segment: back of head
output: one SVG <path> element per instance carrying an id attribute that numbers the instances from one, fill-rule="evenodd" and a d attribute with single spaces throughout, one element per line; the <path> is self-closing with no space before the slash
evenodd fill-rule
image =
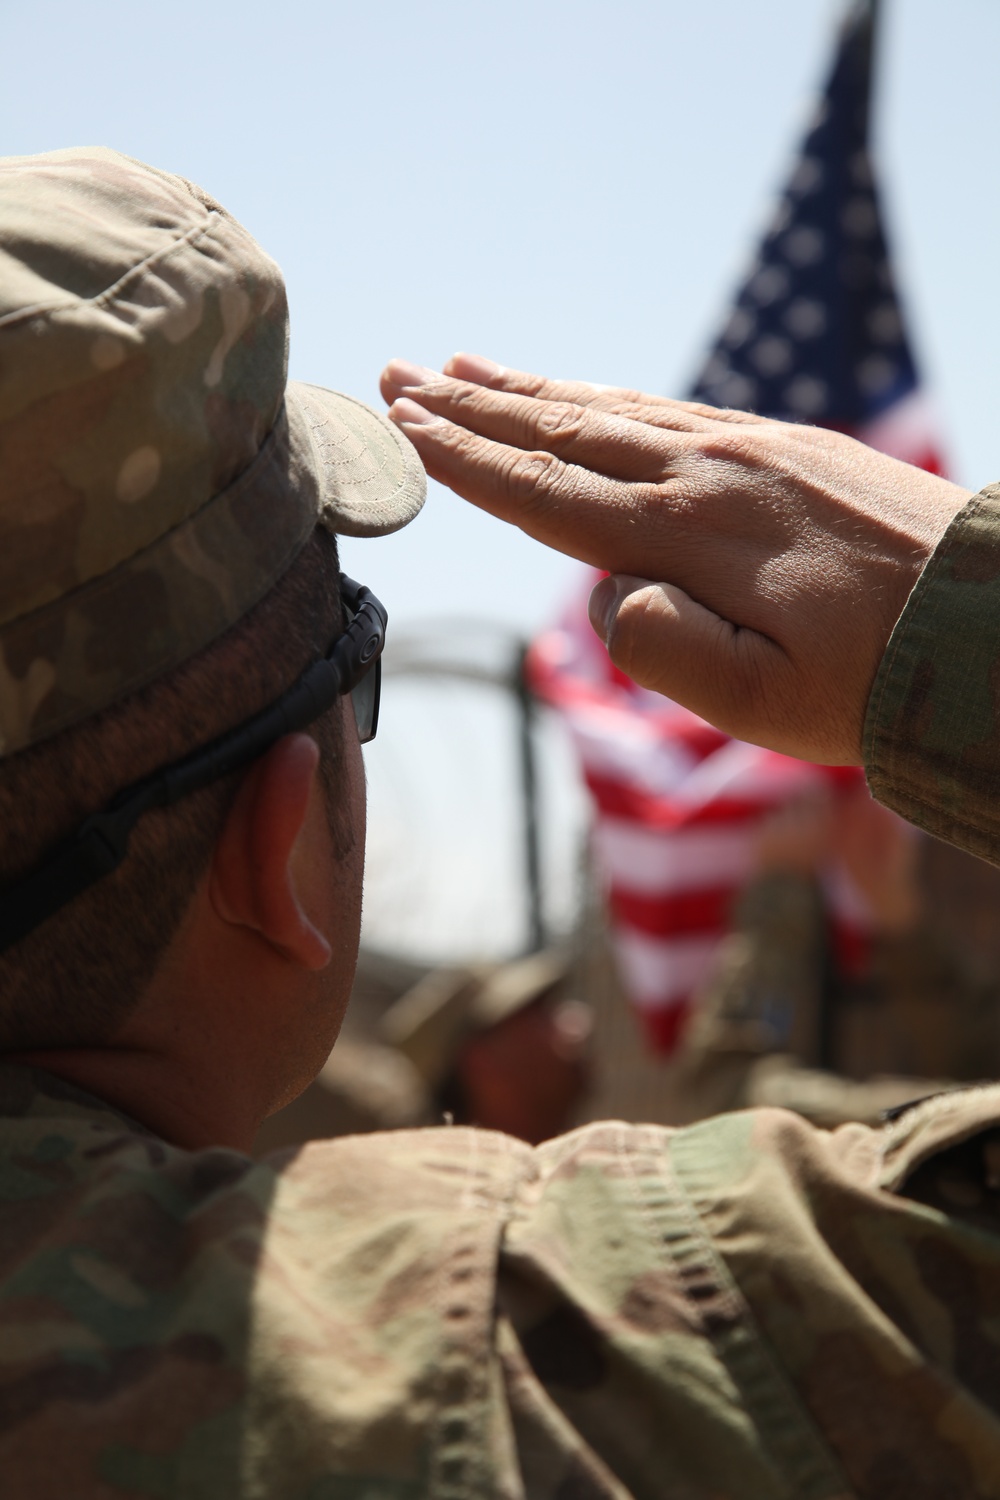
<path id="1" fill-rule="evenodd" d="M 36 745 L 0 761 L 0 881 L 6 884 L 29 871 L 44 853 L 127 784 L 180 757 L 260 710 L 324 650 L 341 619 L 336 539 L 318 529 L 285 575 L 246 617 L 192 659 L 113 706 Z M 240 777 L 232 774 L 171 807 L 149 811 L 135 827 L 126 863 L 65 906 L 0 957 L 0 1050 L 93 1046 L 107 1042 L 134 1007 L 178 925 L 208 862 Z M 329 714 L 315 726 L 335 848 L 342 851 L 347 821 L 338 817 L 340 747 L 334 718 Z"/>
<path id="2" fill-rule="evenodd" d="M 263 707 L 326 648 L 340 621 L 335 534 L 380 535 L 406 523 L 422 504 L 425 481 L 413 450 L 391 424 L 347 396 L 287 381 L 288 321 L 282 274 L 246 231 L 209 196 L 186 181 L 100 147 L 0 160 L 0 876 L 5 884 L 31 869 L 48 847 L 130 782 L 189 751 Z M 150 975 L 202 872 L 236 783 L 232 776 L 177 805 L 144 816 L 126 864 L 0 955 L 0 1047 L 87 1044 L 110 1036 Z M 325 770 L 332 775 L 337 747 L 326 743 Z"/>

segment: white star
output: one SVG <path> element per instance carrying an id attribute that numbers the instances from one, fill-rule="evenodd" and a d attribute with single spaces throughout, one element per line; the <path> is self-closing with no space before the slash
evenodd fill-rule
<path id="1" fill-rule="evenodd" d="M 749 356 L 758 370 L 767 377 L 772 377 L 786 372 L 792 364 L 792 347 L 789 341 L 774 335 L 768 335 L 759 339 L 750 351 Z"/>
<path id="2" fill-rule="evenodd" d="M 756 383 L 751 379 L 732 371 L 726 378 L 716 386 L 713 393 L 718 405 L 738 409 L 745 409 L 753 403 L 757 388 Z"/>
<path id="3" fill-rule="evenodd" d="M 766 306 L 787 295 L 790 284 L 790 279 L 785 269 L 775 265 L 767 265 L 755 274 L 749 284 L 748 290 L 750 294 L 759 305 Z"/>
<path id="4" fill-rule="evenodd" d="M 733 311 L 722 337 L 722 341 L 730 348 L 735 348 L 746 341 L 753 332 L 756 320 L 753 314 L 747 308 L 738 308 Z"/>
<path id="5" fill-rule="evenodd" d="M 822 303 L 817 300 L 800 297 L 795 299 L 789 306 L 784 315 L 784 322 L 794 337 L 802 339 L 814 337 L 822 333 L 826 325 L 826 311 Z"/>
<path id="6" fill-rule="evenodd" d="M 802 226 L 788 233 L 783 242 L 784 255 L 793 265 L 802 267 L 813 264 L 822 257 L 824 250 L 824 237 L 818 229 L 807 226 Z"/>
<path id="7" fill-rule="evenodd" d="M 827 386 L 821 379 L 807 375 L 799 375 L 790 381 L 784 392 L 784 398 L 790 409 L 804 416 L 811 416 L 820 413 L 827 404 Z"/>

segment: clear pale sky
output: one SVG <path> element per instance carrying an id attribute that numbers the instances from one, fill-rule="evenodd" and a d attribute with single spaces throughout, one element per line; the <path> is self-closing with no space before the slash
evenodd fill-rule
<path id="1" fill-rule="evenodd" d="M 338 0 L 180 0 L 158 5 L 118 0 L 0 0 L 6 55 L 0 102 L 0 152 L 27 153 L 76 144 L 107 144 L 199 181 L 241 218 L 285 269 L 292 310 L 291 374 L 377 401 L 377 371 L 395 352 L 434 366 L 461 347 L 525 368 L 682 395 L 751 252 L 830 56 L 838 0 L 533 0 L 348 3 Z M 890 230 L 918 354 L 938 405 L 954 477 L 974 487 L 999 478 L 1000 196 L 998 189 L 1000 4 L 991 0 L 885 0 L 877 99 L 877 144 Z M 435 764 L 433 723 L 408 736 L 389 722 L 369 761 L 373 787 L 371 923 L 405 910 L 429 938 L 436 929 L 417 893 L 444 891 L 452 925 L 510 946 L 519 876 L 506 729 L 483 713 L 454 733 L 453 797 L 437 804 L 413 768 Z M 394 539 L 345 546 L 345 564 L 384 597 L 395 625 L 430 614 L 486 615 L 530 631 L 553 615 L 575 576 L 575 566 L 437 489 L 419 522 Z M 478 801 L 466 766 L 493 753 L 492 794 Z M 555 874 L 565 890 L 571 853 L 564 839 Z M 462 833 L 450 847 L 440 842 L 443 823 Z"/>

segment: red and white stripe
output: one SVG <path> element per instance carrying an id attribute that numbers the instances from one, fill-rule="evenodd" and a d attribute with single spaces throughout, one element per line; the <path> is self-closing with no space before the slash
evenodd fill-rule
<path id="1" fill-rule="evenodd" d="M 938 435 L 938 423 L 933 406 L 923 390 L 919 388 L 896 402 L 877 418 L 852 434 L 872 448 L 932 473 L 944 476 L 947 472 Z"/>
<path id="2" fill-rule="evenodd" d="M 594 805 L 593 860 L 607 890 L 612 935 L 623 981 L 656 1050 L 667 1052 L 676 1044 L 693 997 L 708 976 L 718 943 L 729 924 L 734 898 L 754 868 L 756 835 L 763 818 L 788 800 L 824 783 L 856 785 L 861 773 L 851 768 L 821 768 L 732 739 L 680 706 L 635 684 L 614 667 L 586 618 L 586 594 L 599 575 L 593 574 L 560 623 L 535 640 L 528 660 L 532 685 L 538 696 L 561 711 L 573 739 Z M 832 914 L 847 943 L 855 945 L 868 927 L 863 902 L 844 879 L 836 879 L 828 892 Z"/>

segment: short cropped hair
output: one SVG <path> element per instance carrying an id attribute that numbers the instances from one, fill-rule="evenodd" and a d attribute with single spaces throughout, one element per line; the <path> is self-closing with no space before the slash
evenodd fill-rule
<path id="1" fill-rule="evenodd" d="M 326 650 L 343 621 L 336 540 L 318 527 L 295 561 L 264 599 L 229 631 L 178 668 L 87 721 L 0 762 L 0 889 L 29 871 L 50 848 L 123 787 L 204 744 L 264 707 Z M 136 825 L 125 862 L 0 956 L 0 1051 L 102 1045 L 113 1038 L 147 986 L 202 877 L 242 776 L 235 773 L 168 808 L 147 812 Z M 321 748 L 321 770 L 337 853 L 345 853 L 350 820 L 339 814 L 340 715 L 332 709 L 312 730 Z"/>

